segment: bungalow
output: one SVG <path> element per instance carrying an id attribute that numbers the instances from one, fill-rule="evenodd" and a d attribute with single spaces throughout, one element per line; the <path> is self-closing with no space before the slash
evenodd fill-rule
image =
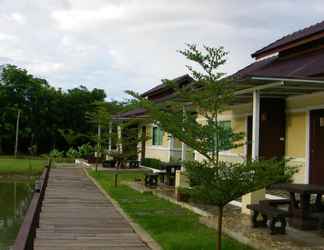
<path id="1" fill-rule="evenodd" d="M 241 161 L 247 159 L 282 157 L 291 158 L 290 164 L 298 165 L 299 171 L 294 177 L 294 183 L 324 184 L 324 37 L 324 21 L 285 36 L 256 51 L 251 55 L 256 61 L 232 75 L 239 90 L 235 92 L 235 103 L 227 110 L 220 115 L 220 119 L 231 125 L 234 131 L 245 133 L 247 143 L 241 147 L 221 153 L 221 159 L 228 161 Z M 199 161 L 203 157 L 198 153 L 188 149 L 185 145 L 164 132 L 152 123 L 143 130 L 153 138 L 145 146 L 145 153 L 141 156 L 157 158 L 168 162 L 173 158 L 187 159 L 191 157 Z M 142 94 L 153 101 L 162 101 L 172 97 L 172 91 L 162 84 Z M 192 80 L 188 75 L 176 79 L 181 84 L 189 84 Z M 145 110 L 136 110 L 131 115 L 143 114 Z M 250 196 L 247 202 L 252 202 L 254 197 Z"/>
<path id="2" fill-rule="evenodd" d="M 177 161 L 185 158 L 188 159 L 193 159 L 194 155 L 193 150 L 187 147 L 176 138 L 164 131 L 155 124 L 151 122 L 150 124 L 142 125 L 139 129 L 141 137 L 144 133 L 147 140 L 144 139 L 139 147 L 141 147 L 139 158 L 140 160 L 146 158 L 153 158 L 158 159 L 164 162 L 168 162 Z M 159 103 L 169 100 L 174 97 L 174 90 L 168 86 L 164 84 L 160 84 L 149 90 L 140 95 L 154 102 Z M 147 118 L 146 110 L 139 108 L 119 115 L 118 119 Z M 192 82 L 193 79 L 188 75 L 184 75 L 172 80 L 180 86 L 186 85 Z M 186 152 L 185 156 L 182 152 Z"/>

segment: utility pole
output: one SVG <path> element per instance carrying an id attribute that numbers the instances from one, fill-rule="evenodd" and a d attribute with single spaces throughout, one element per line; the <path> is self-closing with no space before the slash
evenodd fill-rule
<path id="1" fill-rule="evenodd" d="M 97 149 L 95 153 L 96 153 L 95 158 L 96 162 L 95 169 L 96 173 L 98 170 L 98 158 L 101 157 L 101 142 L 100 144 L 101 140 L 101 126 L 99 121 L 98 125 L 97 136 L 98 141 L 97 142 Z"/>
<path id="2" fill-rule="evenodd" d="M 19 128 L 20 116 L 21 112 L 19 109 L 17 115 L 16 130 L 15 145 L 14 154 L 16 159 L 17 156 L 18 150 L 18 142 L 19 132 Z"/>

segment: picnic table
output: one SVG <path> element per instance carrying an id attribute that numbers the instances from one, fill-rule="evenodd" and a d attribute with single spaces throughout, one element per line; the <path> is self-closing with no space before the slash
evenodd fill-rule
<path id="1" fill-rule="evenodd" d="M 271 189 L 284 190 L 288 192 L 290 196 L 289 213 L 290 213 L 289 224 L 291 226 L 303 230 L 313 230 L 319 228 L 319 223 L 320 219 L 318 219 L 324 215 L 324 205 L 322 200 L 322 196 L 324 193 L 324 186 L 308 184 L 297 184 L 286 183 L 282 184 L 276 184 L 270 187 Z"/>

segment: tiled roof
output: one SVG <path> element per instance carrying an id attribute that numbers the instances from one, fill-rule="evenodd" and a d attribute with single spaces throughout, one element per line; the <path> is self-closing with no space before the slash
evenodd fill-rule
<path id="1" fill-rule="evenodd" d="M 251 64 L 239 71 L 232 76 L 238 79 L 242 79 L 247 78 L 252 76 L 267 77 L 277 77 L 300 78 L 318 77 L 324 75 L 324 49 L 311 52 L 293 56 L 281 58 L 277 56 L 274 56 L 263 60 L 257 61 Z"/>
<path id="2" fill-rule="evenodd" d="M 168 87 L 167 85 L 162 83 L 143 93 L 141 95 L 145 97 L 146 96 L 148 96 L 154 93 L 156 93 L 162 90 L 163 90 Z M 179 84 L 180 84 L 187 81 L 191 81 L 193 79 L 187 74 L 186 74 L 171 80 L 177 82 Z"/>
<path id="3" fill-rule="evenodd" d="M 115 116 L 114 118 L 125 118 L 134 117 L 141 116 L 145 115 L 146 110 L 143 108 L 136 108 L 136 109 L 126 112 L 120 114 Z"/>
<path id="4" fill-rule="evenodd" d="M 294 42 L 298 41 L 321 32 L 324 32 L 324 21 L 318 23 L 295 32 L 291 34 L 285 36 L 277 40 L 263 48 L 255 52 L 250 56 L 255 57 L 259 55 L 269 51 L 274 50 L 280 47 L 288 44 Z"/>

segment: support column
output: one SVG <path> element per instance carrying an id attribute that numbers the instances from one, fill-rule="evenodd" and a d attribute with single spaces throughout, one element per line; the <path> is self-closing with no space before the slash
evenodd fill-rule
<path id="1" fill-rule="evenodd" d="M 181 158 L 182 162 L 186 161 L 187 147 L 187 146 L 183 141 L 181 145 L 181 147 L 182 151 L 181 149 Z M 183 107 L 183 120 L 187 119 L 186 118 L 186 109 L 184 105 Z M 184 171 L 184 164 L 182 164 L 181 171 Z"/>
<path id="2" fill-rule="evenodd" d="M 252 125 L 252 158 L 253 160 L 257 160 L 259 157 L 259 145 L 260 141 L 259 141 L 260 121 L 260 95 L 259 91 L 254 91 L 253 94 L 253 115 L 252 120 L 253 118 Z"/>
<path id="3" fill-rule="evenodd" d="M 253 115 L 252 136 L 252 160 L 257 160 L 259 157 L 259 145 L 260 141 L 259 137 L 260 125 L 260 94 L 257 90 L 253 92 Z M 251 211 L 246 208 L 247 204 L 258 203 L 260 200 L 265 199 L 265 190 L 263 189 L 242 196 L 242 213 L 249 214 L 250 214 Z"/>
<path id="4" fill-rule="evenodd" d="M 174 137 L 170 134 L 168 135 L 169 141 L 169 149 L 168 153 L 169 153 L 168 157 L 169 163 L 172 159 L 172 155 L 174 147 Z"/>
<path id="5" fill-rule="evenodd" d="M 187 149 L 187 145 L 186 144 L 182 142 L 182 145 L 181 158 L 182 161 L 185 161 L 187 157 L 186 158 Z"/>
<path id="6" fill-rule="evenodd" d="M 108 145 L 108 149 L 110 153 L 112 149 L 112 122 L 109 122 L 109 134 Z"/>
<path id="7" fill-rule="evenodd" d="M 118 125 L 117 129 L 118 143 L 118 151 L 121 152 L 122 152 L 123 148 L 122 150 L 122 129 L 120 125 Z"/>

